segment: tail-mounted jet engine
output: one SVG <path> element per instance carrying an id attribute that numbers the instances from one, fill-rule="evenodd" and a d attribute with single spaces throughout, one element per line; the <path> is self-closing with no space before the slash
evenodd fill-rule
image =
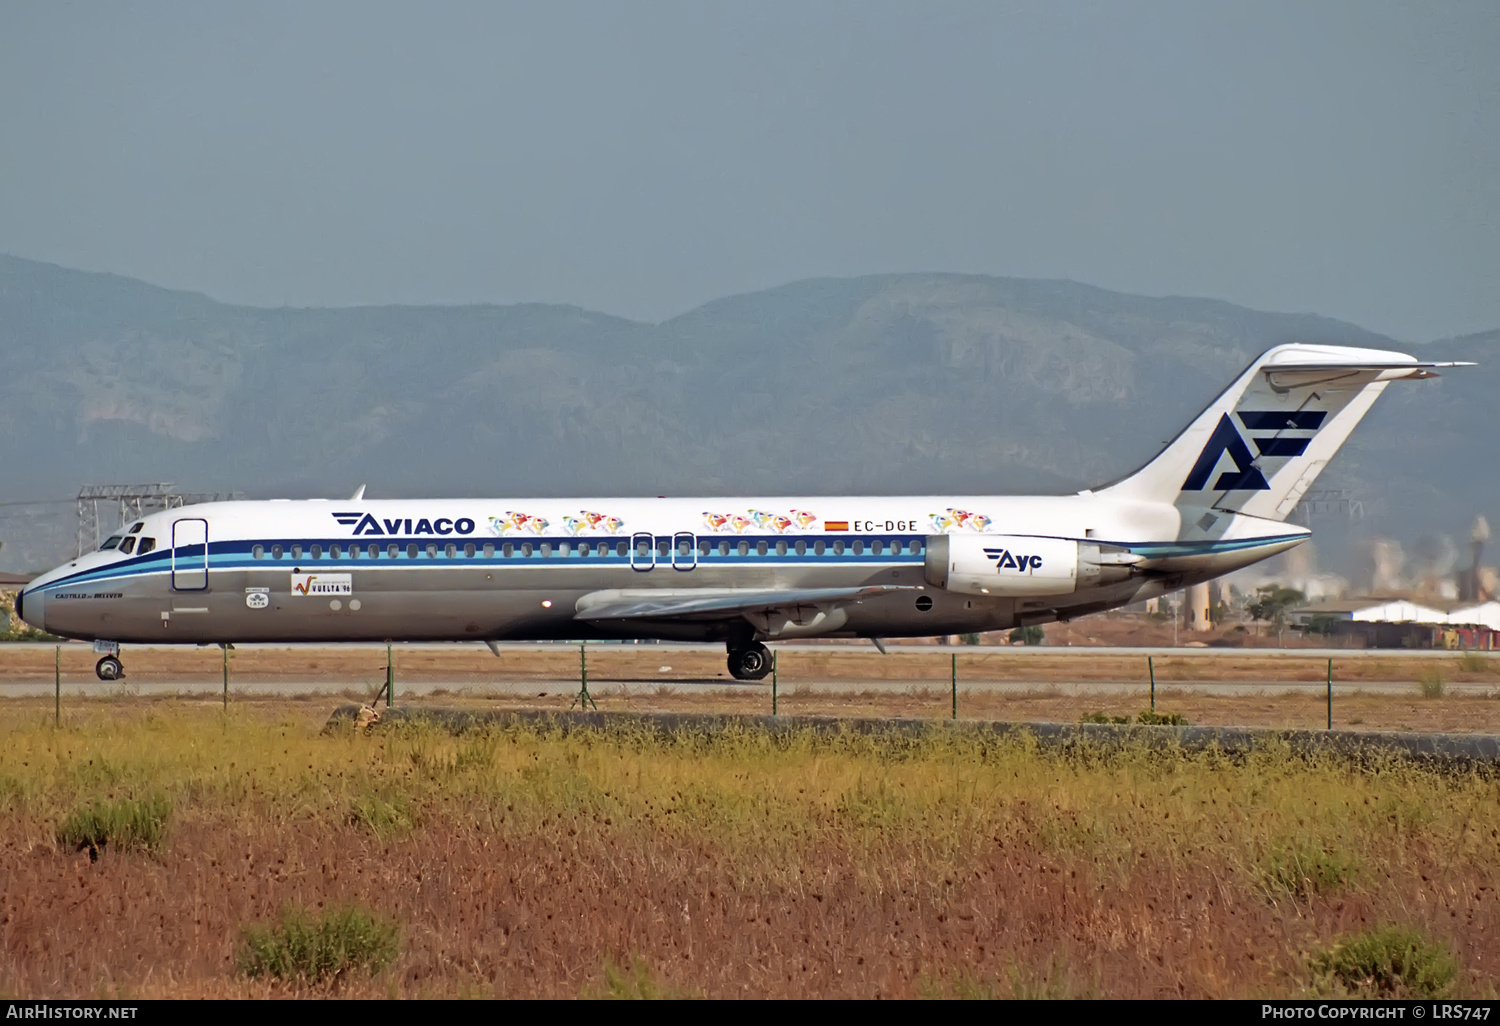
<path id="1" fill-rule="evenodd" d="M 933 586 L 964 594 L 1010 597 L 1069 594 L 1081 589 L 1127 581 L 1143 558 L 1117 546 L 1077 540 L 1029 536 L 989 535 L 938 535 L 927 538 L 925 580 Z"/>

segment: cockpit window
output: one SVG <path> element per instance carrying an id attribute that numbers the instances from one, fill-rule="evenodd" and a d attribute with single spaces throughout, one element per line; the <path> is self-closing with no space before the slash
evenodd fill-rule
<path id="1" fill-rule="evenodd" d="M 143 527 L 143 522 L 137 522 L 129 528 L 128 533 L 133 535 L 135 534 L 139 534 Z"/>
<path id="2" fill-rule="evenodd" d="M 140 541 L 138 554 L 144 554 L 153 551 L 156 546 L 156 539 L 148 537 L 143 537 Z"/>
<path id="3" fill-rule="evenodd" d="M 131 536 L 125 538 L 119 545 L 119 550 L 126 555 L 131 553 L 137 541 L 137 537 Z M 142 551 L 147 551 L 144 545 Z"/>
<path id="4" fill-rule="evenodd" d="M 111 535 L 100 547 L 100 551 L 110 550 L 115 548 L 120 545 L 121 539 L 121 535 Z"/>

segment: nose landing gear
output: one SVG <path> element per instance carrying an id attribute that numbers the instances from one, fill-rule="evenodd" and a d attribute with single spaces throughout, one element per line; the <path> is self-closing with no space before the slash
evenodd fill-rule
<path id="1" fill-rule="evenodd" d="M 122 662 L 115 655 L 106 655 L 97 662 L 95 670 L 97 677 L 102 681 L 115 681 L 125 676 Z"/>
<path id="2" fill-rule="evenodd" d="M 770 673 L 772 662 L 770 651 L 760 642 L 751 642 L 747 646 L 730 648 L 728 652 L 728 669 L 736 679 L 750 681 L 761 680 Z"/>

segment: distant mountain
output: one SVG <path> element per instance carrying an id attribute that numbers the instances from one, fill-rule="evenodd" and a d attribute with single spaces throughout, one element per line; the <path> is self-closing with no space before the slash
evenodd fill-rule
<path id="1" fill-rule="evenodd" d="M 252 496 L 346 494 L 363 482 L 373 495 L 489 494 L 493 495 L 1059 491 L 1103 483 L 1144 462 L 1261 350 L 1292 340 L 1410 348 L 1350 324 L 1315 316 L 1263 313 L 1212 300 L 1130 296 L 1075 283 L 931 273 L 811 280 L 713 302 L 657 326 L 564 306 L 371 307 L 344 309 L 262 309 L 235 306 L 126 279 L 0 256 L 0 426 L 4 439 L 0 502 L 71 496 L 84 483 L 170 480 L 192 490 L 241 490 Z M 1486 366 L 1424 385 L 1392 389 L 1319 483 L 1354 490 L 1368 514 L 1363 529 L 1400 536 L 1462 531 L 1478 511 L 1500 522 L 1500 492 L 1493 469 L 1494 397 L 1500 394 L 1500 331 L 1421 348 L 1439 357 L 1480 360 Z M 71 509 L 54 509 L 49 517 L 0 518 L 0 566 L 19 568 L 51 563 L 71 541 Z"/>

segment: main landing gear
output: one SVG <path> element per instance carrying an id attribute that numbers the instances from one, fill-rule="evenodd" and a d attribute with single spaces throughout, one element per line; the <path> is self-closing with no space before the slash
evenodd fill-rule
<path id="1" fill-rule="evenodd" d="M 728 670 L 738 680 L 754 681 L 762 679 L 770 673 L 772 666 L 772 657 L 767 647 L 758 642 L 728 648 Z"/>
<path id="2" fill-rule="evenodd" d="M 108 682 L 118 680 L 124 676 L 123 664 L 115 655 L 106 655 L 96 663 L 96 676 L 102 681 Z"/>

